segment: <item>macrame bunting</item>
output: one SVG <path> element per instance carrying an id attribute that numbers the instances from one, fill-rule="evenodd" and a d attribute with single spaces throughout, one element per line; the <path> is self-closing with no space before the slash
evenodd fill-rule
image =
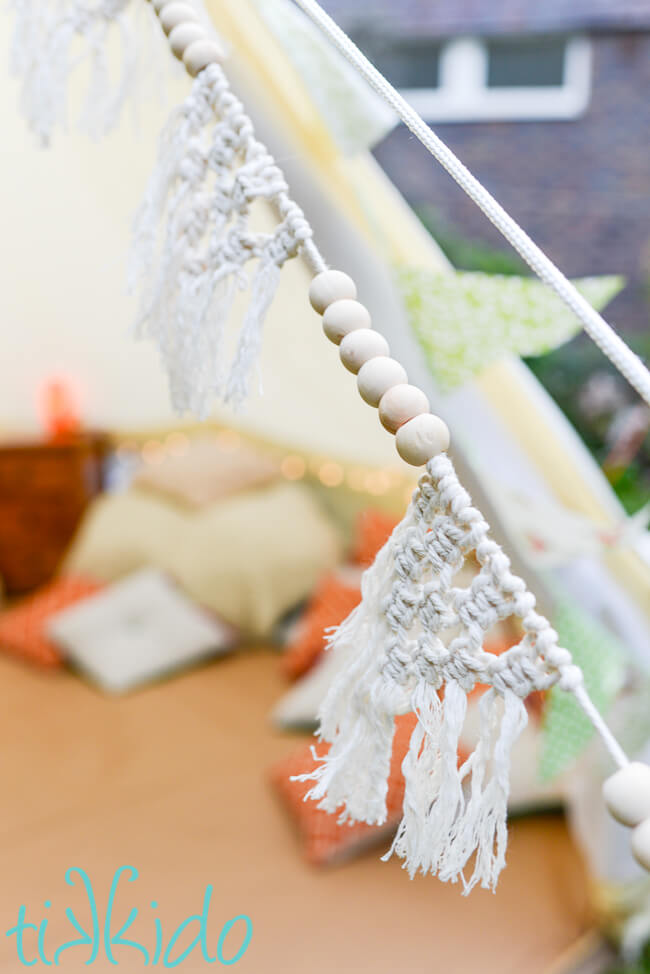
<path id="1" fill-rule="evenodd" d="M 379 825 L 386 817 L 386 782 L 390 766 L 395 716 L 413 710 L 419 717 L 403 767 L 406 787 L 403 818 L 390 852 L 402 857 L 409 872 L 437 873 L 442 880 L 461 881 L 467 893 L 478 883 L 492 889 L 505 862 L 510 753 L 528 718 L 524 701 L 531 692 L 558 686 L 581 696 L 582 674 L 546 619 L 535 611 L 535 599 L 522 580 L 511 573 L 509 560 L 489 535 L 489 527 L 460 484 L 449 457 L 442 454 L 430 460 L 405 517 L 363 578 L 361 604 L 331 637 L 331 651 L 347 656 L 347 665 L 333 685 L 321 709 L 320 737 L 332 746 L 316 771 L 304 778 L 316 781 L 308 795 L 329 812 L 340 811 L 341 820 L 359 820 Z M 481 701 L 481 729 L 474 751 L 462 764 L 458 758 L 458 744 L 465 716 L 467 696 L 478 684 L 490 686 Z M 486 633 L 497 621 L 517 616 L 525 633 L 519 644 L 498 657 L 483 650 Z M 468 587 L 455 587 L 456 573 L 473 557 L 481 568 Z M 464 872 L 475 855 L 468 877 Z"/>
<path id="2" fill-rule="evenodd" d="M 173 114 L 162 136 L 158 162 L 136 222 L 131 274 L 132 286 L 141 287 L 141 307 L 137 331 L 157 341 L 169 379 L 173 405 L 180 413 L 189 410 L 204 417 L 212 394 L 239 405 L 247 394 L 250 376 L 258 355 L 264 318 L 277 288 L 281 268 L 312 235 L 301 209 L 289 198 L 286 180 L 266 148 L 255 137 L 252 123 L 232 91 L 219 64 L 211 64 L 199 73 L 184 104 Z M 237 291 L 249 290 L 249 304 L 229 363 L 226 326 Z M 277 219 L 272 231 L 255 230 L 251 222 L 259 203 L 267 203 Z M 248 263 L 257 262 L 249 281 Z"/>
<path id="3" fill-rule="evenodd" d="M 290 197 L 284 176 L 256 133 L 219 64 L 223 54 L 200 23 L 199 13 L 183 3 L 137 4 L 156 10 L 174 51 L 195 78 L 190 94 L 173 114 L 162 135 L 158 161 L 136 220 L 130 284 L 141 292 L 137 332 L 156 340 L 167 370 L 174 408 L 204 416 L 213 394 L 237 405 L 245 398 L 260 348 L 263 324 L 284 264 L 299 253 L 314 275 L 309 297 L 367 403 L 377 407 L 382 424 L 396 435 L 396 448 L 405 461 L 426 468 L 406 515 L 363 578 L 361 603 L 332 637 L 332 648 L 344 664 L 322 708 L 320 735 L 332 747 L 307 780 L 314 781 L 308 796 L 345 820 L 383 823 L 396 715 L 413 711 L 418 718 L 403 765 L 405 784 L 404 815 L 390 852 L 402 857 L 411 876 L 419 871 L 462 883 L 467 893 L 478 883 L 492 889 L 505 862 L 510 753 L 527 720 L 525 700 L 530 693 L 556 687 L 572 693 L 603 740 L 620 770 L 606 783 L 611 814 L 632 828 L 633 854 L 650 870 L 650 768 L 628 761 L 585 690 L 582 673 L 546 619 L 535 611 L 535 600 L 489 533 L 488 525 L 458 481 L 447 452 L 450 434 L 442 419 L 430 413 L 427 395 L 412 385 L 358 300 L 355 282 L 342 271 L 327 270 L 302 211 Z M 66 85 L 80 41 L 92 64 L 89 110 L 95 132 L 112 124 L 129 88 L 131 56 L 125 14 L 129 0 L 15 0 L 18 13 L 14 65 L 23 78 L 23 103 L 29 121 L 45 141 L 64 114 Z M 630 382 L 650 403 L 650 374 L 608 326 L 312 0 L 296 0 L 509 239 L 544 282 L 550 284 Z M 470 692 L 478 685 L 489 687 L 480 700 L 480 732 L 472 755 L 459 762 L 458 745 Z M 482 649 L 491 626 L 511 616 L 521 620 L 522 641 L 497 657 Z M 113 26 L 123 35 L 124 71 L 118 90 L 111 95 L 107 69 L 107 41 Z M 227 326 L 237 295 L 243 291 L 248 301 L 239 330 L 232 336 Z M 460 569 L 473 560 L 479 570 L 469 585 L 460 584 Z M 637 794 L 648 795 L 647 807 L 639 805 Z"/>
<path id="4" fill-rule="evenodd" d="M 68 84 L 71 76 L 80 64 L 89 70 L 86 86 L 86 99 L 81 113 L 80 128 L 94 137 L 102 136 L 116 124 L 125 101 L 133 94 L 141 38 L 128 20 L 127 9 L 135 4 L 132 0 L 14 0 L 16 18 L 11 55 L 11 71 L 21 79 L 20 107 L 29 125 L 44 145 L 49 144 L 54 128 L 67 123 Z M 117 78 L 112 78 L 109 63 L 109 40 L 112 33 L 117 35 L 121 51 L 121 62 Z M 150 5 L 137 3 L 149 20 L 153 20 Z"/>

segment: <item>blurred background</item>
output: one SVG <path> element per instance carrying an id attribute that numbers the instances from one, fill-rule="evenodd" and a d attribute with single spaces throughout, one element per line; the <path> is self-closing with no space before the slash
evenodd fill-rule
<path id="1" fill-rule="evenodd" d="M 305 784 L 290 779 L 315 767 L 311 747 L 319 707 L 338 671 L 336 657 L 324 653 L 327 635 L 360 602 L 360 578 L 405 512 L 419 473 L 402 463 L 307 304 L 309 272 L 298 259 L 286 267 L 265 327 L 258 377 L 243 411 L 215 402 L 205 423 L 172 412 L 165 373 L 153 343 L 133 340 L 136 302 L 125 286 L 131 227 L 155 160 L 160 129 L 190 88 L 145 0 L 131 0 L 123 32 L 107 36 L 107 84 L 117 84 L 126 53 L 136 51 L 143 70 L 112 130 L 98 140 L 79 130 L 89 88 L 88 50 L 74 37 L 65 109 L 45 147 L 25 122 L 31 88 L 20 74 L 1 86 L 0 204 L 3 212 L 0 392 L 0 664 L 3 797 L 0 914 L 10 928 L 19 905 L 51 902 L 46 953 L 70 935 L 65 906 L 89 920 L 82 889 L 65 887 L 65 869 L 82 864 L 105 899 L 116 868 L 130 862 L 141 872 L 129 895 L 141 912 L 130 935 L 152 946 L 151 899 L 168 933 L 200 905 L 206 883 L 213 883 L 214 931 L 238 912 L 252 917 L 254 937 L 239 969 L 269 972 L 451 971 L 605 972 L 650 970 L 650 882 L 629 853 L 629 833 L 604 815 L 600 783 L 612 769 L 579 712 L 559 691 L 533 695 L 513 764 L 509 861 L 495 896 L 478 890 L 469 897 L 429 876 L 410 881 L 396 860 L 379 861 L 400 821 L 404 786 L 401 767 L 414 716 L 397 720 L 385 827 L 345 826 L 304 800 Z M 326 258 L 352 275 L 378 329 L 453 432 L 453 463 L 584 674 L 589 691 L 631 755 L 650 757 L 650 411 L 433 159 L 320 36 L 291 0 L 206 0 L 206 14 L 229 52 L 225 70 L 311 222 Z M 650 0 L 357 0 L 322 4 L 504 206 L 644 359 L 650 356 Z M 521 639 L 520 621 L 512 618 L 486 634 L 485 650 L 499 654 Z M 481 688 L 472 694 L 459 756 L 472 750 Z M 25 41 L 6 12 L 0 19 L 0 42 L 15 55 Z M 0 937 L 0 971 L 16 971 L 15 945 Z M 470 584 L 479 566 L 470 558 L 457 584 Z M 69 952 L 68 970 L 82 970 L 85 954 Z"/>

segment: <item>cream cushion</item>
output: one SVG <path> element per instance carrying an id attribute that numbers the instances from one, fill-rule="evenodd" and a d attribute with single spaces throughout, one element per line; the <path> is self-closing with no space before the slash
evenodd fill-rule
<path id="1" fill-rule="evenodd" d="M 275 459 L 244 444 L 231 445 L 214 436 L 196 436 L 189 439 L 185 452 L 179 455 L 167 454 L 160 462 L 144 464 L 137 473 L 134 480 L 135 485 L 149 488 L 170 496 L 179 502 L 195 508 L 203 507 L 232 494 L 255 487 L 263 486 L 279 478 L 279 464 Z"/>
<path id="2" fill-rule="evenodd" d="M 123 492 L 103 494 L 92 502 L 85 515 L 62 565 L 62 573 L 88 576 L 106 582 L 115 581 L 139 569 L 149 566 L 164 570 L 169 567 L 187 532 L 189 520 L 188 514 L 160 497 L 134 488 Z"/>
<path id="3" fill-rule="evenodd" d="M 340 537 L 307 486 L 282 482 L 262 489 L 247 492 L 194 512 L 186 511 L 148 491 L 133 488 L 123 493 L 103 496 L 91 505 L 63 565 L 62 572 L 87 575 L 109 583 L 143 567 L 153 567 L 172 575 L 189 597 L 218 614 L 221 619 L 256 636 L 266 636 L 283 614 L 306 598 L 320 576 L 337 562 L 340 552 Z"/>
<path id="4" fill-rule="evenodd" d="M 200 603 L 209 607 L 223 618 L 256 635 L 268 634 L 280 617 L 308 596 L 321 576 L 336 563 L 340 555 L 340 538 L 308 489 L 300 485 L 281 483 L 262 490 L 250 492 L 203 510 L 192 519 L 183 545 L 174 558 L 174 573 L 188 593 Z"/>

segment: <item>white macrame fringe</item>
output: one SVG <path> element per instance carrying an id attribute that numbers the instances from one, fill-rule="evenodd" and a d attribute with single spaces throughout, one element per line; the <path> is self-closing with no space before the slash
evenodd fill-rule
<path id="1" fill-rule="evenodd" d="M 44 145 L 49 144 L 54 128 L 67 125 L 68 86 L 71 75 L 79 68 L 88 71 L 85 102 L 81 111 L 80 128 L 93 137 L 102 136 L 116 124 L 125 103 L 132 95 L 136 86 L 141 40 L 126 13 L 134 0 L 13 0 L 16 17 L 11 54 L 11 69 L 21 80 L 20 107 L 30 127 Z M 113 31 L 118 35 L 121 55 L 118 78 L 112 78 L 109 60 L 109 44 Z M 144 4 L 144 15 L 154 22 L 149 4 Z"/>
<path id="2" fill-rule="evenodd" d="M 341 820 L 359 820 L 374 824 L 385 822 L 387 782 L 392 754 L 394 717 L 412 710 L 418 718 L 402 768 L 405 781 L 403 817 L 389 854 L 400 855 L 411 876 L 420 871 L 454 882 L 461 881 L 467 893 L 478 883 L 493 890 L 505 861 L 511 750 L 528 720 L 524 699 L 532 692 L 556 685 L 583 696 L 582 675 L 546 620 L 534 611 L 535 601 L 522 580 L 511 573 L 508 559 L 488 535 L 488 526 L 459 483 L 449 457 L 443 454 L 430 461 L 407 513 L 362 580 L 362 602 L 333 635 L 330 649 L 343 655 L 346 664 L 326 698 L 320 716 L 320 736 L 331 747 L 314 772 L 301 777 L 314 782 L 308 796 L 329 812 L 339 811 Z M 460 764 L 458 754 L 469 692 L 479 683 L 489 687 L 480 701 L 480 731 L 474 751 Z M 513 616 L 520 619 L 524 634 L 520 643 L 498 657 L 482 650 L 486 632 L 497 622 Z M 458 571 L 473 553 L 481 569 L 466 588 L 453 585 Z"/>
<path id="3" fill-rule="evenodd" d="M 340 822 L 360 820 L 381 825 L 386 819 L 387 778 L 391 760 L 394 729 L 393 715 L 408 705 L 408 695 L 401 694 L 398 687 L 384 687 L 381 677 L 382 643 L 383 633 L 377 617 L 365 609 L 370 605 L 379 605 L 389 596 L 392 583 L 393 552 L 410 529 L 412 507 L 362 578 L 362 602 L 336 630 L 330 641 L 330 647 L 346 657 L 347 665 L 333 684 L 320 715 L 320 737 L 334 743 L 327 758 L 312 775 L 307 775 L 300 780 L 316 780 L 308 796 L 320 802 L 320 806 L 329 812 L 340 810 Z M 382 707 L 376 696 L 384 690 L 392 691 L 396 697 L 391 706 Z"/>
<path id="4" fill-rule="evenodd" d="M 505 691 L 502 701 L 492 688 L 480 699 L 481 726 L 479 739 L 473 752 L 462 765 L 458 766 L 458 744 L 466 709 L 466 694 L 454 681 L 446 684 L 443 702 L 422 683 L 415 692 L 422 697 L 422 707 L 417 709 L 419 721 L 403 766 L 407 790 L 403 818 L 387 858 L 394 853 L 402 857 L 411 877 L 419 870 L 425 873 L 437 873 L 442 881 L 462 881 L 466 894 L 479 882 L 486 888 L 494 888 L 505 861 L 507 838 L 507 808 L 511 749 L 528 721 L 524 701 L 511 691 Z M 475 853 L 476 857 L 472 876 L 466 880 L 464 870 Z"/>
<path id="5" fill-rule="evenodd" d="M 130 286 L 141 291 L 140 312 L 136 328 L 138 335 L 152 338 L 158 344 L 169 379 L 173 405 L 178 412 L 189 411 L 204 417 L 213 394 L 239 406 L 245 397 L 260 348 L 263 322 L 278 285 L 281 268 L 311 236 L 311 230 L 298 206 L 288 198 L 285 178 L 264 146 L 255 139 L 252 123 L 231 91 L 222 67 L 212 63 L 199 74 L 186 101 L 172 116 L 161 137 L 158 161 L 136 220 L 130 275 Z M 249 302 L 233 351 L 227 349 L 227 324 L 238 291 L 249 290 Z M 250 221 L 255 203 L 268 203 L 278 222 L 271 232 L 254 231 Z M 248 265 L 252 260 L 258 262 L 249 280 Z"/>

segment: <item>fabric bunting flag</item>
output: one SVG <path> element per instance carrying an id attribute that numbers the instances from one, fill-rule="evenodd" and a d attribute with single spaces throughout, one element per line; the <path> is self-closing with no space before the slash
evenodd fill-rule
<path id="1" fill-rule="evenodd" d="M 493 362 L 509 354 L 532 356 L 548 352 L 574 337 L 581 329 L 580 322 L 552 291 L 539 281 L 532 278 L 469 272 L 439 273 L 411 267 L 397 267 L 396 272 L 397 284 L 404 301 L 409 322 L 424 352 L 433 375 L 442 390 L 449 391 L 481 372 Z M 582 279 L 574 282 L 578 289 L 598 311 L 618 294 L 625 282 L 618 275 Z"/>

